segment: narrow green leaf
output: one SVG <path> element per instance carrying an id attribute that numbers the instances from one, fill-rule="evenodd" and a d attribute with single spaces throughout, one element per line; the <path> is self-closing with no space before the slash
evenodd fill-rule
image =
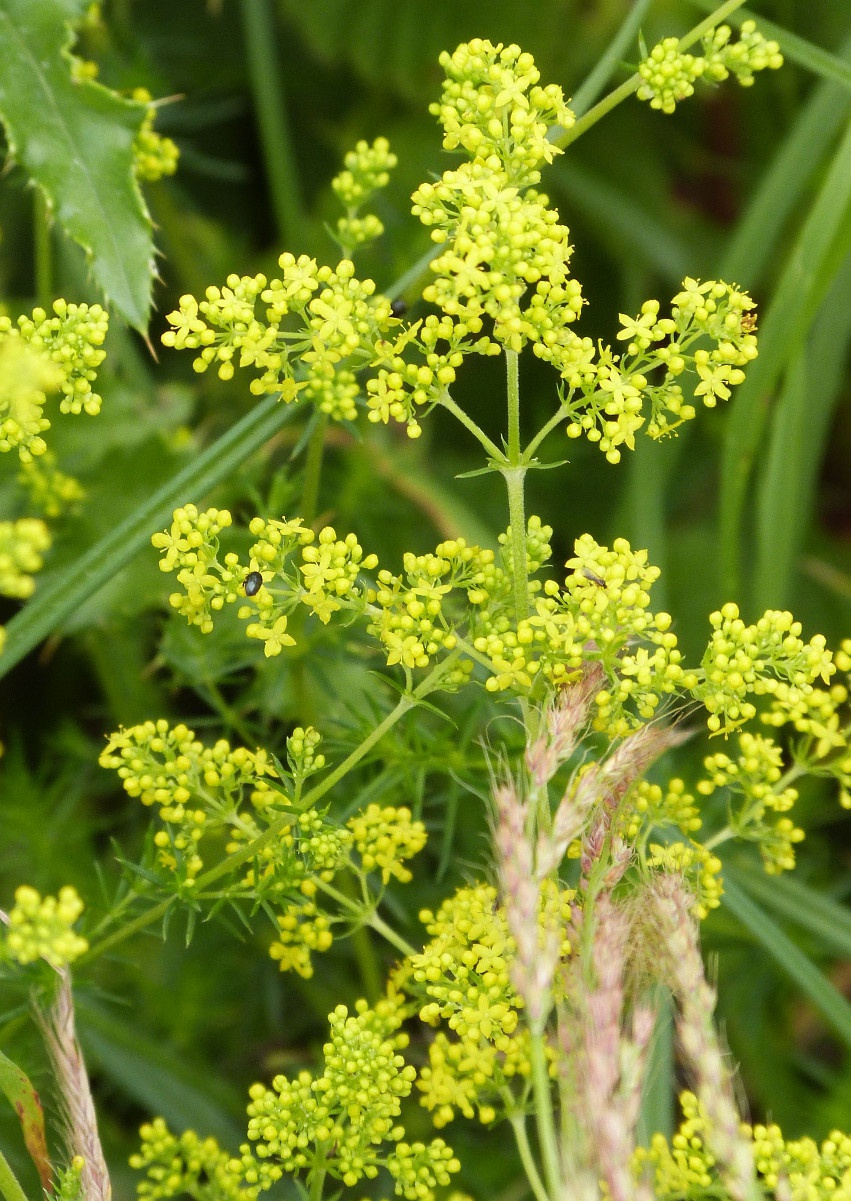
<path id="1" fill-rule="evenodd" d="M 814 91 L 801 110 L 762 179 L 734 233 L 718 270 L 718 277 L 729 282 L 736 281 L 749 289 L 756 288 L 776 256 L 778 241 L 789 216 L 812 190 L 812 179 L 823 163 L 824 157 L 851 110 L 851 98 L 839 84 L 822 82 Z M 847 37 L 838 53 L 844 62 L 851 63 L 851 37 Z"/>
<path id="2" fill-rule="evenodd" d="M 7 641 L 0 658 L 0 679 L 36 645 L 56 629 L 90 596 L 111 578 L 148 544 L 152 532 L 168 524 L 174 507 L 191 499 L 197 500 L 239 467 L 241 463 L 299 411 L 301 406 L 295 404 L 283 406 L 276 396 L 270 396 L 153 495 L 145 505 L 94 546 L 71 567 L 55 578 L 6 625 Z"/>
<path id="3" fill-rule="evenodd" d="M 6 1201 L 29 1201 L 14 1174 L 5 1156 L 0 1151 L 0 1193 Z"/>
<path id="4" fill-rule="evenodd" d="M 5 127 L 11 155 L 43 192 L 55 216 L 68 235 L 83 247 L 90 261 L 94 279 L 111 303 L 131 326 L 143 332 L 147 328 L 154 271 L 154 252 L 151 223 L 134 175 L 132 147 L 144 115 L 144 106 L 122 98 L 97 83 L 72 81 L 68 48 L 72 39 L 69 22 L 83 6 L 70 0 L 0 0 L 0 119 Z"/>
<path id="5" fill-rule="evenodd" d="M 18 1115 L 27 1149 L 35 1165 L 44 1188 L 49 1190 L 51 1177 L 51 1168 L 46 1145 L 43 1110 L 39 1096 L 26 1074 L 9 1058 L 0 1051 L 0 1088 Z"/>
<path id="6" fill-rule="evenodd" d="M 752 900 L 729 876 L 725 875 L 724 904 L 751 934 L 756 942 L 764 948 L 810 1001 L 847 1046 L 851 1047 L 851 1005 L 763 909 Z"/>
<path id="7" fill-rule="evenodd" d="M 830 281 L 830 263 L 837 253 L 837 237 L 851 210 L 851 126 L 850 122 L 783 272 L 760 330 L 759 357 L 750 365 L 746 379 L 737 392 L 726 430 L 722 467 L 720 532 L 722 575 L 725 590 L 730 596 L 739 593 L 740 540 L 745 502 L 756 455 L 763 442 L 767 412 L 765 403 L 787 363 L 798 353 L 816 310 L 822 301 Z"/>
<path id="8" fill-rule="evenodd" d="M 816 938 L 827 953 L 851 959 L 851 909 L 789 875 L 770 877 L 761 871 L 738 865 L 725 864 L 724 872 L 725 888 L 731 878 L 754 898 L 779 917 L 792 922 Z"/>
<path id="9" fill-rule="evenodd" d="M 795 568 L 811 514 L 812 500 L 836 402 L 841 394 L 847 350 L 851 336 L 851 259 L 847 258 L 845 268 L 839 271 L 820 311 L 807 344 L 789 365 L 772 424 L 765 464 L 757 496 L 754 610 L 787 607 Z"/>

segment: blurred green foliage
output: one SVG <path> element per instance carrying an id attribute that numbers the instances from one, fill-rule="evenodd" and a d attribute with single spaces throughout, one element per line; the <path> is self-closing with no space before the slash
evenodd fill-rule
<path id="1" fill-rule="evenodd" d="M 544 451 L 570 468 L 533 475 L 527 507 L 555 527 L 556 563 L 585 530 L 604 544 L 623 534 L 663 568 L 663 601 L 691 655 L 705 642 L 707 612 L 735 597 L 748 621 L 765 607 L 792 608 L 808 635 L 819 629 L 832 645 L 851 632 L 851 429 L 847 364 L 851 321 L 851 153 L 849 147 L 851 15 L 834 0 L 763 0 L 752 15 L 773 22 L 788 63 L 750 88 L 705 88 L 668 118 L 630 99 L 567 150 L 543 181 L 573 235 L 575 272 L 589 301 L 582 332 L 610 340 L 620 312 L 631 312 L 649 295 L 665 301 L 685 274 L 728 279 L 751 291 L 760 304 L 760 369 L 726 410 L 703 414 L 672 442 L 641 444 L 618 468 L 591 447 L 551 435 Z M 157 127 L 180 145 L 179 174 L 145 188 L 160 253 L 150 336 L 154 348 L 179 297 L 238 273 L 270 272 L 282 249 L 336 261 L 326 226 L 338 215 L 329 182 L 356 139 L 388 136 L 400 164 L 379 206 L 388 233 L 358 266 L 388 291 L 429 248 L 426 233 L 409 214 L 409 192 L 447 165 L 428 106 L 439 90 L 438 52 L 476 35 L 532 51 L 543 78 L 576 93 L 626 16 L 629 0 L 432 1 L 426 6 L 394 0 L 105 0 L 102 21 L 83 30 L 76 52 L 99 63 L 101 81 L 119 90 L 141 85 L 163 98 Z M 45 891 L 73 882 L 95 910 L 122 888 L 115 858 L 136 853 L 147 821 L 95 764 L 106 731 L 160 714 L 278 752 L 293 724 L 317 723 L 340 758 L 372 724 L 376 695 L 367 660 L 344 629 L 312 646 L 270 662 L 227 623 L 205 639 L 163 608 L 168 588 L 145 537 L 136 553 L 2 681 L 0 898 L 24 880 Z M 326 1013 L 363 992 L 356 947 L 341 942 L 310 981 L 281 976 L 264 952 L 267 939 L 209 922 L 184 946 L 185 920 L 176 917 L 165 943 L 143 933 L 78 979 L 80 1033 L 92 1067 L 118 1199 L 132 1195 L 126 1160 L 138 1123 L 152 1112 L 236 1146 L 247 1084 L 307 1060 L 324 1037 Z M 101 374 L 102 415 L 57 426 L 53 449 L 89 492 L 81 512 L 60 523 L 39 590 L 66 588 L 75 563 L 256 405 L 243 380 L 193 376 L 187 355 L 156 352 L 114 321 Z M 383 428 L 329 434 L 318 512 L 390 564 L 456 533 L 491 547 L 508 520 L 498 477 L 456 478 L 477 463 L 465 433 L 436 413 L 417 444 Z M 706 951 L 718 955 L 721 1014 L 754 1117 L 775 1116 L 789 1137 L 847 1123 L 851 1085 L 848 1051 L 732 904 L 706 923 Z M 400 893 L 396 920 L 416 938 L 414 915 L 487 860 L 481 721 L 493 745 L 517 737 L 510 720 L 465 697 L 452 703 L 453 726 L 420 711 L 365 764 L 349 806 L 373 796 L 411 805 L 434 831 L 427 867 Z M 808 833 L 796 877 L 838 904 L 815 923 L 810 891 L 789 905 L 785 880 L 764 881 L 756 899 L 847 995 L 851 936 L 838 915 L 851 887 L 849 821 L 827 793 L 814 787 L 801 804 Z M 175 499 L 229 507 L 237 517 L 296 515 L 301 427 L 291 422 L 211 489 Z M 13 315 L 36 304 L 33 195 L 20 168 L 0 180 L 0 294 Z M 520 1171 L 482 1132 L 452 1128 L 451 1139 L 465 1167 L 459 1187 L 510 1199 Z M 467 366 L 455 397 L 493 437 L 502 427 L 502 366 L 488 361 Z M 79 249 L 53 232 L 54 294 L 96 300 Z M 537 429 L 555 404 L 554 377 L 532 358 L 521 365 L 524 420 Z M 657 0 L 641 25 L 646 45 L 696 24 L 707 5 Z M 6 997 L 2 1041 L 24 1039 L 26 1068 L 44 1085 L 42 1053 L 26 1030 L 23 995 Z M 2 477 L 0 503 L 8 516 L 16 494 Z M 747 893 L 749 866 L 732 863 L 731 875 Z M 0 1142 L 17 1147 L 13 1123 L 2 1124 Z M 100 862 L 102 897 L 93 894 L 92 861 Z M 23 1155 L 9 1157 L 29 1185 Z M 623 56 L 634 70 L 638 46 Z"/>

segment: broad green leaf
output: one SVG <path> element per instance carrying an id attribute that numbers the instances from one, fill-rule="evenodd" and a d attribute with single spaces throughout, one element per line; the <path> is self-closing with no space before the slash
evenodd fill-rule
<path id="1" fill-rule="evenodd" d="M 26 1147 L 38 1171 L 43 1186 L 47 1191 L 50 1187 L 51 1171 L 46 1144 L 43 1110 L 39 1096 L 26 1074 L 9 1058 L 0 1051 L 0 1087 L 17 1114 L 20 1121 Z"/>
<path id="2" fill-rule="evenodd" d="M 151 222 L 134 175 L 132 146 L 144 115 L 144 106 L 122 98 L 95 82 L 71 80 L 69 48 L 72 38 L 69 22 L 83 5 L 73 0 L 0 0 L 0 119 L 4 125 L 11 155 L 47 198 L 50 209 L 66 233 L 85 250 L 95 280 L 109 302 L 132 327 L 144 332 L 148 323 L 154 267 L 154 251 Z"/>

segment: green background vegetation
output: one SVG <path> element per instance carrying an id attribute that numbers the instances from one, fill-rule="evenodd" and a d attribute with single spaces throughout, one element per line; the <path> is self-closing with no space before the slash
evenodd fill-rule
<path id="1" fill-rule="evenodd" d="M 759 301 L 761 359 L 727 408 L 702 414 L 674 441 L 640 445 L 615 468 L 595 448 L 552 434 L 544 453 L 571 465 L 532 476 L 527 507 L 553 526 L 556 565 L 585 530 L 603 544 L 622 534 L 664 569 L 655 604 L 675 614 L 679 638 L 693 657 L 706 641 L 708 611 L 735 598 L 749 622 L 765 607 L 786 608 L 833 644 L 851 633 L 851 424 L 847 364 L 851 317 L 851 12 L 835 0 L 763 0 L 753 12 L 785 51 L 785 69 L 760 75 L 752 89 L 703 87 L 670 118 L 630 99 L 579 140 L 545 174 L 544 185 L 575 240 L 574 270 L 588 300 L 582 332 L 610 341 L 620 312 L 634 312 L 649 295 L 667 301 L 685 274 L 739 283 Z M 460 4 L 455 0 L 220 0 L 106 0 L 103 26 L 77 49 L 99 63 L 104 84 L 175 98 L 159 110 L 158 127 L 181 147 L 178 176 L 145 188 L 161 254 L 150 338 L 155 346 L 181 293 L 199 294 L 231 272 L 272 274 L 282 249 L 337 261 L 326 227 L 338 214 L 328 183 L 356 139 L 387 135 L 400 163 L 378 207 L 387 235 L 357 265 L 386 291 L 428 250 L 427 233 L 408 212 L 410 191 L 449 163 L 427 106 L 440 92 L 439 52 L 473 36 L 516 42 L 534 54 L 543 79 L 574 95 L 626 17 L 628 0 L 495 0 Z M 0 898 L 7 907 L 19 882 L 52 892 L 71 882 L 95 910 L 120 886 L 116 855 L 132 858 L 145 838 L 147 817 L 95 763 L 106 732 L 157 715 L 279 752 L 292 725 L 316 723 L 340 756 L 373 722 L 371 661 L 346 632 L 271 662 L 232 625 L 205 639 L 163 609 L 169 587 L 146 540 L 129 562 L 101 554 L 106 578 L 1 683 Z M 154 1112 L 237 1147 L 247 1084 L 307 1063 L 324 1038 L 326 1013 L 363 992 L 362 952 L 345 942 L 320 960 L 312 981 L 281 975 L 265 952 L 270 932 L 214 922 L 197 927 L 187 949 L 185 920 L 175 918 L 165 943 L 144 933 L 78 976 L 80 1034 L 90 1062 L 118 1199 L 132 1194 L 127 1158 L 139 1122 Z M 753 1117 L 775 1116 L 787 1135 L 823 1136 L 851 1114 L 851 1026 L 840 993 L 850 994 L 849 822 L 829 791 L 812 787 L 796 816 L 809 832 L 794 881 L 763 878 L 747 854 L 728 865 L 728 903 L 705 924 L 705 950 L 717 956 L 722 1018 Z M 39 591 L 70 592 L 82 557 L 256 405 L 239 371 L 231 382 L 193 375 L 190 356 L 160 349 L 156 362 L 140 338 L 114 321 L 100 378 L 102 415 L 56 422 L 52 447 L 89 493 L 82 512 L 59 523 Z M 466 433 L 437 413 L 416 443 L 385 427 L 330 431 L 319 501 L 320 520 L 356 534 L 388 567 L 454 533 L 490 546 L 507 521 L 499 477 L 456 478 L 480 462 Z M 466 696 L 454 702 L 455 727 L 421 714 L 379 748 L 342 810 L 368 794 L 418 807 L 434 834 L 413 884 L 399 892 L 399 922 L 416 938 L 415 913 L 487 862 L 480 736 L 493 711 Z M 220 479 L 174 498 L 230 508 L 236 517 L 298 515 L 300 417 Z M 13 316 L 36 303 L 33 192 L 16 168 L 0 180 L 0 293 Z M 447 1133 L 465 1165 L 458 1187 L 510 1201 L 518 1167 L 495 1154 L 493 1137 L 457 1122 Z M 455 397 L 493 437 L 503 428 L 503 367 L 491 359 L 465 368 Z M 46 1071 L 21 990 L 4 989 L 0 1042 L 45 1086 Z M 537 429 L 556 401 L 553 373 L 532 358 L 520 362 L 524 422 Z M 647 45 L 695 25 L 710 5 L 657 0 L 641 25 Z M 79 251 L 53 234 L 54 292 L 71 300 L 95 299 Z M 32 1184 L 11 1119 L 0 1137 L 22 1179 Z M 13 472 L 2 465 L 0 499 L 3 516 L 17 516 Z M 513 738 L 509 720 L 488 725 L 490 743 Z M 414 1110 L 408 1134 L 424 1138 L 429 1122 Z M 820 968 L 837 988 L 819 1004 Z"/>

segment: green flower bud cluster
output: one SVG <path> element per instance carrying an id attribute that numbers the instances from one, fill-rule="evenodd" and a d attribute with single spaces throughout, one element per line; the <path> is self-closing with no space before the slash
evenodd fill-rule
<path id="1" fill-rule="evenodd" d="M 137 102 L 146 106 L 146 112 L 141 126 L 134 140 L 133 147 L 134 168 L 137 179 L 143 182 L 154 182 L 166 176 L 176 173 L 180 152 L 172 139 L 159 134 L 153 129 L 158 105 L 153 102 L 151 93 L 141 86 L 132 90 L 132 99 Z"/>
<path id="2" fill-rule="evenodd" d="M 76 479 L 58 469 L 56 457 L 49 449 L 36 458 L 21 459 L 18 481 L 27 492 L 32 506 L 46 517 L 55 518 L 66 512 L 73 510 L 85 497 L 85 490 Z"/>
<path id="3" fill-rule="evenodd" d="M 738 737 L 739 755 L 735 758 L 720 752 L 703 760 L 708 779 L 698 782 L 697 791 L 707 797 L 722 787 L 737 801 L 735 806 L 728 799 L 729 825 L 737 837 L 758 843 L 766 872 L 776 874 L 795 867 L 794 845 L 804 839 L 804 831 L 796 827 L 790 818 L 780 815 L 788 813 L 797 800 L 798 790 L 783 783 L 783 752 L 781 747 L 770 738 L 743 732 Z"/>
<path id="4" fill-rule="evenodd" d="M 524 1080 L 530 1072 L 529 1030 L 518 1015 L 523 1004 L 509 977 L 516 947 L 494 887 L 482 884 L 460 890 L 444 902 L 436 914 L 426 910 L 419 915 L 431 938 L 421 953 L 410 955 L 398 969 L 394 982 L 419 1001 L 419 1019 L 438 1029 L 429 1046 L 429 1063 L 420 1073 L 417 1086 L 437 1128 L 447 1124 L 458 1113 L 490 1124 L 504 1109 L 513 1083 Z M 563 930 L 571 918 L 572 889 L 551 894 L 555 887 L 543 886 L 539 922 L 543 931 L 555 925 Z M 563 938 L 560 950 L 562 960 L 570 956 L 570 943 Z"/>
<path id="5" fill-rule="evenodd" d="M 47 355 L 30 346 L 21 337 L 11 336 L 0 341 L 0 453 L 16 449 L 22 463 L 28 463 L 33 457 L 45 454 L 47 445 L 42 435 L 52 424 L 43 412 L 48 393 L 58 390 L 63 378 L 63 371 Z"/>
<path id="6" fill-rule="evenodd" d="M 8 916 L 6 935 L 0 947 L 2 956 L 23 965 L 31 963 L 41 958 L 57 969 L 71 963 L 88 949 L 88 941 L 74 932 L 73 926 L 83 912 L 84 904 L 72 886 L 61 887 L 58 896 L 42 896 L 33 888 L 24 884 L 16 889 L 14 906 Z"/>
<path id="7" fill-rule="evenodd" d="M 835 669 L 823 636 L 817 634 L 806 644 L 800 638 L 801 626 L 788 611 L 767 611 L 755 625 L 748 626 L 741 620 L 737 606 L 731 602 L 709 616 L 713 631 L 702 663 L 702 679 L 692 691 L 710 713 L 708 724 L 711 731 L 727 733 L 756 716 L 756 706 L 746 698 L 750 695 L 775 695 L 782 684 L 789 685 L 781 691 L 787 704 L 811 693 L 814 682 L 820 677 L 827 683 Z"/>
<path id="8" fill-rule="evenodd" d="M 752 1148 L 759 1194 L 787 1196 L 791 1201 L 848 1201 L 851 1197 L 851 1136 L 834 1129 L 819 1146 L 812 1138 L 785 1141 L 778 1125 L 751 1125 L 743 1123 L 739 1130 Z M 633 1158 L 634 1178 L 648 1180 L 654 1197 L 661 1201 L 672 1201 L 676 1198 L 710 1195 L 728 1196 L 723 1178 L 711 1149 L 712 1130 L 704 1109 L 693 1093 L 685 1092 L 679 1097 L 684 1119 L 669 1143 L 661 1133 L 654 1135 L 649 1148 L 638 1148 Z"/>
<path id="9" fill-rule="evenodd" d="M 337 241 L 349 255 L 355 248 L 380 237 L 384 230 L 384 225 L 374 213 L 359 217 L 359 212 L 373 197 L 377 191 L 387 186 L 391 172 L 397 164 L 397 156 L 392 153 L 387 138 L 379 137 L 371 145 L 364 140 L 359 140 L 354 149 L 344 157 L 344 169 L 331 182 L 332 189 L 346 209 L 346 215 L 337 221 Z"/>
<path id="10" fill-rule="evenodd" d="M 303 1070 L 294 1081 L 278 1075 L 269 1088 L 257 1083 L 250 1090 L 248 1134 L 267 1179 L 322 1171 L 350 1188 L 364 1179 L 374 1179 L 383 1166 L 395 1179 L 396 1194 L 414 1201 L 431 1201 L 435 1187 L 448 1185 L 460 1166 L 452 1151 L 441 1138 L 428 1144 L 404 1142 L 405 1128 L 398 1122 L 402 1099 L 410 1094 L 416 1072 L 399 1052 L 407 1043 L 407 1036 L 398 1031 L 402 1015 L 398 1007 L 387 1002 L 373 1010 L 360 1001 L 351 1015 L 345 1006 L 338 1006 L 329 1017 L 330 1041 L 323 1047 L 324 1069 L 320 1076 Z"/>
<path id="11" fill-rule="evenodd" d="M 50 1201 L 86 1201 L 83 1177 L 83 1170 L 85 1166 L 85 1159 L 79 1155 L 75 1155 L 67 1167 L 57 1170 L 50 1195 Z"/>
<path id="12" fill-rule="evenodd" d="M 48 528 L 42 520 L 35 518 L 22 518 L 15 521 L 0 521 L 0 594 L 17 599 L 26 599 L 33 593 L 35 586 L 34 574 L 41 570 L 43 563 L 43 556 L 52 543 Z"/>
<path id="13" fill-rule="evenodd" d="M 166 1201 L 170 1198 L 189 1196 L 198 1201 L 255 1201 L 261 1190 L 260 1184 L 247 1184 L 242 1163 L 234 1159 L 211 1137 L 201 1139 L 192 1129 L 175 1136 L 160 1116 L 140 1127 L 141 1150 L 130 1157 L 130 1167 L 146 1173 L 146 1178 L 138 1183 L 137 1194 L 142 1201 Z"/>
<path id="14" fill-rule="evenodd" d="M 738 41 L 732 42 L 730 26 L 718 25 L 703 41 L 703 55 L 694 55 L 680 51 L 678 38 L 670 37 L 656 45 L 638 67 L 641 82 L 636 94 L 639 99 L 649 102 L 651 107 L 668 114 L 674 113 L 677 104 L 693 94 L 695 81 L 702 78 L 712 83 L 722 82 L 732 73 L 743 87 L 754 83 L 754 72 L 766 69 L 778 69 L 784 62 L 776 41 L 768 41 L 758 31 L 754 22 L 749 20 L 742 24 Z"/>

